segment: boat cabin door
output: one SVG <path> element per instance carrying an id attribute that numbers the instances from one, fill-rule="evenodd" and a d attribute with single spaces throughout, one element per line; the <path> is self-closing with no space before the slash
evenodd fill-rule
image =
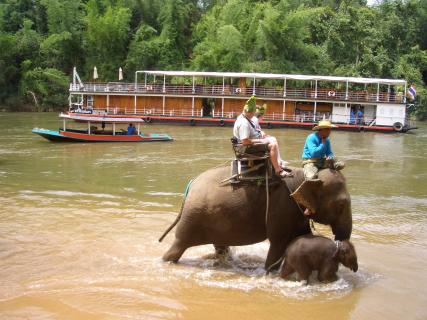
<path id="1" fill-rule="evenodd" d="M 215 99 L 211 98 L 203 98 L 202 101 L 202 108 L 203 116 L 206 117 L 212 117 L 215 115 L 213 115 L 215 107 Z"/>

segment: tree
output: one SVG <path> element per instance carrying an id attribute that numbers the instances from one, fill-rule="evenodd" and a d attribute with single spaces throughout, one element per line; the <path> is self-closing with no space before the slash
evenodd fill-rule
<path id="1" fill-rule="evenodd" d="M 54 80 L 48 74 L 62 75 L 70 74 L 73 66 L 78 66 L 82 78 L 91 78 L 93 67 L 97 66 L 101 80 L 116 80 L 119 67 L 125 67 L 125 77 L 140 69 L 189 69 L 216 71 L 246 71 L 280 73 L 323 74 L 354 76 L 404 78 L 417 84 L 417 114 L 427 114 L 427 98 L 425 98 L 427 78 L 426 52 L 427 48 L 427 0 L 382 0 L 369 7 L 364 0 L 3 0 L 0 6 L 0 85 L 0 102 L 9 104 L 18 97 L 32 102 L 27 91 L 32 91 L 45 108 L 50 95 L 59 98 L 54 91 L 60 89 L 46 85 Z M 39 83 L 31 88 L 30 79 Z M 53 101 L 53 105 L 60 106 L 59 101 Z"/>
<path id="2" fill-rule="evenodd" d="M 0 30 L 11 33 L 14 33 L 21 29 L 25 20 L 29 20 L 33 22 L 34 28 L 37 32 L 42 34 L 46 32 L 46 22 L 45 13 L 40 4 L 40 0 L 3 0 L 0 6 Z"/>
<path id="3" fill-rule="evenodd" d="M 34 104 L 38 111 L 45 111 L 50 110 L 53 108 L 61 108 L 66 104 L 68 92 L 67 91 L 69 83 L 69 77 L 57 69 L 50 68 L 44 69 L 37 67 L 24 73 L 20 85 L 21 95 L 27 98 L 26 100 Z"/>
<path id="4" fill-rule="evenodd" d="M 0 47 L 3 50 L 0 50 L 0 89 L 0 103 L 5 103 L 7 98 L 17 94 L 17 88 L 19 81 L 19 68 L 16 62 L 16 43 L 17 41 L 15 36 L 4 32 L 0 32 Z"/>
<path id="5" fill-rule="evenodd" d="M 16 47 L 18 61 L 31 60 L 35 61 L 38 57 L 39 48 L 42 37 L 33 28 L 32 30 L 33 25 L 32 21 L 27 19 L 23 21 L 23 25 L 21 29 L 16 32 L 16 40 L 17 38 Z"/>
<path id="6" fill-rule="evenodd" d="M 83 45 L 86 55 L 86 71 L 89 75 L 94 66 L 97 66 L 101 78 L 105 80 L 113 80 L 117 78 L 117 71 L 119 67 L 124 65 L 130 36 L 129 31 L 131 14 L 129 9 L 120 7 L 107 6 L 104 13 L 98 6 L 95 0 L 91 0 L 86 4 L 87 11 L 87 15 L 84 19 L 86 28 L 83 34 Z"/>
<path id="7" fill-rule="evenodd" d="M 240 32 L 232 25 L 226 25 L 219 28 L 216 34 L 214 41 L 205 41 L 199 44 L 195 49 L 195 58 L 193 61 L 193 65 L 197 70 L 220 71 L 237 71 L 241 70 L 245 59 L 245 54 L 242 48 L 243 38 Z"/>
<path id="8" fill-rule="evenodd" d="M 162 44 L 158 39 L 157 32 L 155 29 L 147 25 L 142 24 L 136 33 L 134 38 L 130 45 L 129 51 L 126 62 L 126 70 L 134 70 L 145 69 L 150 70 L 154 69 L 158 66 L 161 67 L 165 62 L 164 57 L 160 57 L 160 53 Z"/>

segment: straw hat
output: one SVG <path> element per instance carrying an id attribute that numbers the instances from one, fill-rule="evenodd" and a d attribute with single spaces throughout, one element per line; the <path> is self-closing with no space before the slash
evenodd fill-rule
<path id="1" fill-rule="evenodd" d="M 243 111 L 247 112 L 251 112 L 251 113 L 255 112 L 256 106 L 256 98 L 257 97 L 253 96 L 247 100 L 244 106 Z"/>
<path id="2" fill-rule="evenodd" d="M 257 105 L 256 108 L 256 113 L 260 115 L 264 115 L 264 112 L 265 114 L 267 108 L 267 104 L 263 104 L 262 106 Z"/>
<path id="3" fill-rule="evenodd" d="M 338 127 L 334 125 L 328 120 L 322 120 L 320 121 L 319 121 L 318 125 L 313 128 L 312 130 L 317 131 L 323 129 L 330 129 Z"/>

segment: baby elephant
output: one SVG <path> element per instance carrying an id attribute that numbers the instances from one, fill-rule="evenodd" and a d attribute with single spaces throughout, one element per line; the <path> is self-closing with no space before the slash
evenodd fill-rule
<path id="1" fill-rule="evenodd" d="M 347 267 L 355 272 L 358 270 L 358 266 L 356 252 L 352 243 L 347 240 L 334 242 L 333 240 L 322 236 L 306 235 L 297 238 L 289 245 L 286 251 L 285 261 L 281 271 L 281 277 L 285 279 L 294 272 L 297 272 L 300 280 L 306 280 L 307 282 L 313 270 L 318 270 L 318 280 L 322 282 L 332 282 L 338 279 L 336 274 L 340 262 Z"/>

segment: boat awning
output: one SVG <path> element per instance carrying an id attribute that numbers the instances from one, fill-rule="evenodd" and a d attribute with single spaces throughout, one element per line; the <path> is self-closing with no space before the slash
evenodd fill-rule
<path id="1" fill-rule="evenodd" d="M 245 78 L 268 79 L 279 79 L 283 80 L 287 79 L 292 80 L 315 81 L 347 82 L 351 83 L 374 84 L 399 85 L 405 85 L 407 80 L 395 79 L 367 78 L 352 77 L 330 76 L 301 75 L 289 74 L 256 73 L 221 72 L 207 72 L 185 71 L 156 71 L 142 70 L 140 71 L 136 71 L 135 76 L 138 73 L 142 73 L 159 76 L 196 77 L 206 77 L 229 78 Z"/>
<path id="2" fill-rule="evenodd" d="M 118 115 L 116 116 L 112 115 L 104 116 L 106 115 L 92 114 L 67 113 L 61 113 L 59 116 L 60 118 L 73 120 L 78 121 L 82 121 L 98 123 L 103 123 L 101 122 L 110 123 L 141 123 L 145 122 L 141 117 L 135 116 L 128 116 Z"/>

